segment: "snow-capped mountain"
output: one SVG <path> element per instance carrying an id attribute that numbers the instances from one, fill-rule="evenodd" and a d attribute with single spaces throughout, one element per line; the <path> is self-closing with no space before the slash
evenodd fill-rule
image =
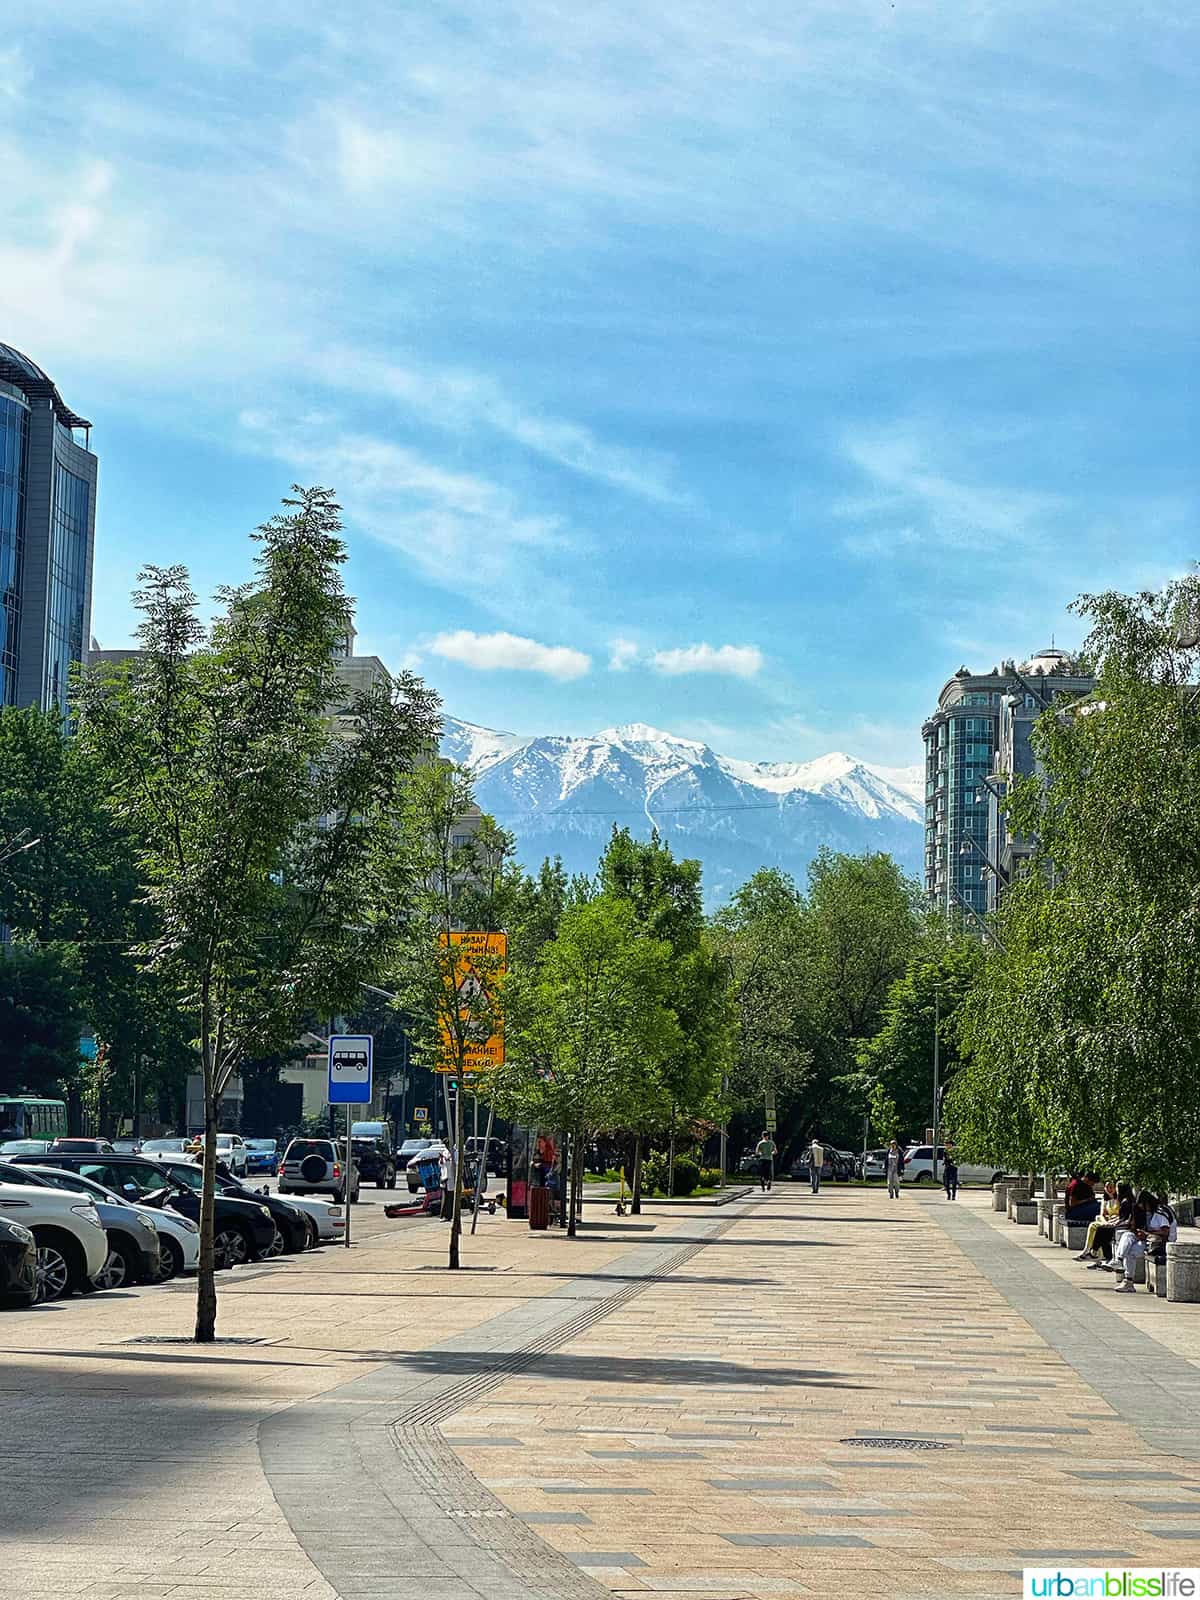
<path id="1" fill-rule="evenodd" d="M 536 867 L 544 856 L 559 854 L 570 872 L 592 872 L 614 822 L 644 837 L 654 825 L 679 855 L 698 857 L 704 863 L 706 895 L 712 905 L 721 903 L 760 866 L 780 866 L 802 881 L 807 865 L 823 844 L 843 851 L 887 850 L 910 872 L 918 871 L 923 847 L 924 768 L 886 768 L 836 752 L 807 763 L 754 763 L 720 756 L 706 745 L 640 724 L 626 724 L 591 735 L 523 737 L 445 718 L 442 754 L 475 773 L 477 803 L 516 834 L 520 856 L 526 867 Z"/>

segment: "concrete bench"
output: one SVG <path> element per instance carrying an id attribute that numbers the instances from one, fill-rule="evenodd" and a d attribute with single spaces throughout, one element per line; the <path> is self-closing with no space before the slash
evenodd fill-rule
<path id="1" fill-rule="evenodd" d="M 1027 1198 L 1013 1203 L 1013 1220 L 1017 1223 L 1023 1225 L 1037 1225 L 1037 1205 L 1033 1199 Z"/>
<path id="2" fill-rule="evenodd" d="M 1058 1242 L 1073 1252 L 1077 1253 L 1082 1251 L 1087 1241 L 1087 1236 L 1090 1224 L 1086 1222 L 1067 1222 L 1064 1217 L 1061 1224 L 1061 1235 Z"/>
<path id="3" fill-rule="evenodd" d="M 1010 1187 L 1007 1205 L 1007 1212 L 1009 1221 L 1016 1221 L 1016 1207 L 1021 1204 L 1031 1204 L 1031 1194 L 1027 1185 L 1019 1187 L 1015 1185 Z M 1036 1219 L 1036 1207 L 1033 1215 Z"/>
<path id="4" fill-rule="evenodd" d="M 1136 1284 L 1145 1284 L 1147 1280 L 1147 1257 L 1143 1254 L 1136 1259 L 1132 1281 Z M 1113 1275 L 1116 1279 L 1125 1276 L 1123 1264 L 1114 1262 L 1114 1270 Z"/>
<path id="5" fill-rule="evenodd" d="M 1166 1298 L 1168 1289 L 1167 1280 L 1167 1264 L 1165 1258 L 1159 1259 L 1150 1256 L 1146 1257 L 1147 1279 L 1149 1285 L 1158 1298 Z"/>
<path id="6" fill-rule="evenodd" d="M 1053 1198 L 1044 1196 L 1037 1199 L 1038 1213 L 1038 1230 L 1041 1235 L 1052 1241 L 1054 1237 L 1054 1212 L 1055 1202 Z"/>
<path id="7" fill-rule="evenodd" d="M 1189 1303 L 1200 1302 L 1200 1242 L 1179 1240 L 1166 1246 L 1166 1297 L 1168 1301 Z"/>

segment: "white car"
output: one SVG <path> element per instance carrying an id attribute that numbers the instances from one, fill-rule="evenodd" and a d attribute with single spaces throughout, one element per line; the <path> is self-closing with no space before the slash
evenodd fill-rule
<path id="1" fill-rule="evenodd" d="M 911 1145 L 905 1152 L 905 1162 L 901 1181 L 915 1183 L 934 1182 L 932 1145 Z M 1003 1175 L 1003 1168 L 958 1162 L 958 1175 L 960 1184 L 990 1184 Z M 946 1152 L 945 1147 L 939 1147 L 937 1181 L 942 1182 Z"/>
<path id="2" fill-rule="evenodd" d="M 157 1208 L 134 1203 L 110 1190 L 95 1180 L 69 1169 L 51 1168 L 32 1168 L 37 1174 L 63 1188 L 69 1188 L 124 1207 L 144 1217 L 157 1231 L 159 1242 L 159 1267 L 155 1282 L 163 1283 L 178 1275 L 195 1272 L 198 1266 L 199 1242 L 199 1228 L 195 1222 L 167 1207 Z"/>
<path id="3" fill-rule="evenodd" d="M 318 1243 L 342 1239 L 345 1232 L 345 1207 L 340 1203 L 314 1196 L 289 1193 L 286 1198 L 289 1204 L 307 1214 L 316 1223 Z"/>
<path id="4" fill-rule="evenodd" d="M 36 1240 L 39 1299 L 50 1302 L 69 1292 L 81 1292 L 103 1269 L 109 1253 L 108 1239 L 94 1204 L 80 1195 L 47 1187 L 0 1182 L 0 1215 L 31 1230 Z"/>

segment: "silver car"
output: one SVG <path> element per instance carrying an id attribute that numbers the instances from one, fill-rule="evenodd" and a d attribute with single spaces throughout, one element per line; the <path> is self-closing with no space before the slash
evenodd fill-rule
<path id="1" fill-rule="evenodd" d="M 359 1196 L 358 1168 L 351 1163 L 348 1185 L 345 1169 L 345 1152 L 332 1139 L 310 1138 L 296 1138 L 289 1143 L 279 1167 L 277 1188 L 280 1194 L 330 1194 L 339 1204 L 349 1199 L 350 1203 L 357 1203 Z"/>

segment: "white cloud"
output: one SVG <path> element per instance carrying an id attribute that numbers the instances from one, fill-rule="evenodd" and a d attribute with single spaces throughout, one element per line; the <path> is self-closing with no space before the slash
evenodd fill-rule
<path id="1" fill-rule="evenodd" d="M 638 657 L 639 653 L 638 646 L 632 641 L 622 638 L 617 638 L 612 641 L 609 662 L 609 670 L 616 672 L 626 671 Z"/>
<path id="2" fill-rule="evenodd" d="M 716 646 L 706 643 L 698 643 L 686 647 L 656 651 L 650 658 L 651 664 L 657 672 L 670 676 L 694 673 L 722 674 L 747 679 L 756 676 L 763 666 L 763 656 L 757 645 L 726 645 Z"/>
<path id="3" fill-rule="evenodd" d="M 604 483 L 659 504 L 683 505 L 688 498 L 670 482 L 670 463 L 657 453 L 606 444 L 587 428 L 571 420 L 540 413 L 522 404 L 493 380 L 481 374 L 454 368 L 418 368 L 396 364 L 353 349 L 333 348 L 316 363 L 328 382 L 357 392 L 388 395 L 413 416 L 464 438 L 486 428 L 537 456 L 578 475 Z"/>
<path id="4" fill-rule="evenodd" d="M 464 630 L 436 635 L 428 647 L 432 654 L 484 671 L 506 670 L 534 672 L 565 682 L 584 676 L 591 668 L 590 656 L 568 646 L 548 646 L 537 641 L 505 632 L 482 634 Z"/>

